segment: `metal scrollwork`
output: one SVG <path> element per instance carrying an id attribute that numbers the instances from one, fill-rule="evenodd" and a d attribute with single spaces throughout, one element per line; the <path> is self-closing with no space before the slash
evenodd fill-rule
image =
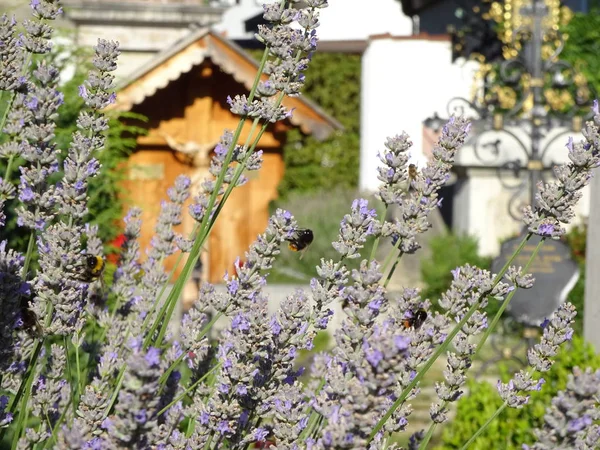
<path id="1" fill-rule="evenodd" d="M 478 160 L 484 164 L 492 164 L 498 160 L 500 156 L 500 148 L 501 140 L 497 138 L 494 142 L 481 143 L 482 140 L 479 135 L 473 142 L 473 148 L 474 154 Z M 483 153 L 488 154 L 492 156 L 492 158 L 487 158 L 483 156 Z"/>
<path id="2" fill-rule="evenodd" d="M 503 43 L 511 49 L 504 54 L 508 58 L 483 64 L 477 92 L 472 101 L 457 96 L 447 103 L 447 115 L 460 114 L 472 120 L 475 134 L 471 139 L 474 156 L 484 167 L 496 168 L 496 174 L 503 188 L 511 192 L 508 208 L 511 216 L 516 220 L 521 220 L 522 203 L 534 204 L 537 182 L 554 176 L 552 165 L 547 160 L 548 152 L 557 140 L 572 132 L 579 132 L 584 121 L 593 115 L 591 106 L 596 93 L 593 88 L 571 64 L 558 58 L 565 45 L 565 38 L 556 28 L 545 24 L 551 12 L 543 0 L 533 0 L 519 12 L 523 18 L 522 25 L 512 31 L 510 40 Z M 442 119 L 436 115 L 434 119 L 425 120 L 426 126 L 441 123 Z M 526 130 L 527 139 L 522 138 L 521 133 L 512 130 Z M 563 130 L 553 135 L 555 129 Z"/>
<path id="3" fill-rule="evenodd" d="M 505 83 L 509 85 L 517 85 L 522 79 L 525 74 L 528 73 L 528 69 L 523 61 L 519 59 L 511 59 L 503 61 L 500 65 L 499 70 L 500 79 Z"/>
<path id="4" fill-rule="evenodd" d="M 465 117 L 471 120 L 478 120 L 484 117 L 482 110 L 474 103 L 464 98 L 460 97 L 453 97 L 448 103 L 446 109 L 448 116 L 455 115 L 460 115 Z"/>

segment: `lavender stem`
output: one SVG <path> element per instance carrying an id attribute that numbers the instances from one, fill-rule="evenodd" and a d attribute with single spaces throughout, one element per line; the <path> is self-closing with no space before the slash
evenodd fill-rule
<path id="1" fill-rule="evenodd" d="M 474 356 L 475 357 L 481 349 L 489 336 L 499 321 L 502 314 L 508 305 L 510 301 L 516 292 L 516 288 L 515 291 L 511 292 L 503 302 L 500 308 L 496 314 L 490 325 L 486 330 L 482 338 L 478 344 L 475 351 Z M 499 272 L 494 281 L 498 283 L 508 268 L 521 251 L 532 236 L 532 232 L 528 234 L 523 240 L 515 252 Z M 526 265 L 524 271 L 527 271 L 528 268 L 544 242 L 545 238 L 542 238 L 536 247 L 532 255 Z"/>
<path id="2" fill-rule="evenodd" d="M 505 401 L 496 411 L 473 435 L 463 446 L 460 450 L 466 450 L 473 441 L 478 437 L 497 416 L 501 414 L 503 410 L 507 407 L 507 403 Z"/>

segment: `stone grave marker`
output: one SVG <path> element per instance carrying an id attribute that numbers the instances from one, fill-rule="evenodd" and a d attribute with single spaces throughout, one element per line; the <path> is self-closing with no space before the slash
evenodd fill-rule
<path id="1" fill-rule="evenodd" d="M 572 260 L 569 247 L 564 242 L 547 239 L 543 244 L 531 264 L 528 270 L 535 278 L 535 285 L 530 289 L 518 289 L 506 310 L 515 320 L 528 326 L 539 327 L 544 320 L 552 315 L 559 305 L 563 303 L 579 278 L 579 269 L 577 263 Z M 502 244 L 500 254 L 492 263 L 492 273 L 498 273 L 520 244 L 524 235 L 508 240 Z M 541 239 L 539 236 L 533 236 L 525 246 L 519 255 L 511 264 L 517 267 L 524 267 Z"/>

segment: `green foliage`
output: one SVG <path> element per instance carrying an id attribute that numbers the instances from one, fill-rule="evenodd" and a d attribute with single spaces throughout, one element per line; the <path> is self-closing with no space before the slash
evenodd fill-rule
<path id="1" fill-rule="evenodd" d="M 294 193 L 288 196 L 284 201 L 278 202 L 277 206 L 292 211 L 300 227 L 313 229 L 314 241 L 302 255 L 302 260 L 300 254 L 283 247 L 277 266 L 273 268 L 269 279 L 270 283 L 279 282 L 306 283 L 312 277 L 316 276 L 315 267 L 320 264 L 321 258 L 338 260 L 339 255 L 330 244 L 337 239 L 341 217 L 349 212 L 351 204 L 355 198 L 360 197 L 360 193 L 352 190 L 338 188 L 333 190 L 323 190 L 312 194 L 308 193 Z M 379 216 L 383 213 L 383 205 L 377 200 L 372 197 L 363 197 L 369 200 L 370 207 L 376 209 Z M 373 242 L 368 240 L 362 252 L 363 256 L 368 257 Z M 348 260 L 345 265 L 350 269 L 358 267 L 360 260 Z"/>
<path id="2" fill-rule="evenodd" d="M 478 240 L 474 237 L 467 235 L 458 235 L 450 233 L 437 235 L 430 240 L 431 257 L 421 262 L 421 274 L 424 286 L 422 293 L 422 297 L 431 299 L 433 301 L 439 299 L 442 293 L 449 288 L 452 280 L 452 275 L 451 270 L 459 266 L 467 264 L 474 265 L 484 269 L 489 269 L 491 262 L 491 258 L 480 256 L 479 253 Z"/>
<path id="3" fill-rule="evenodd" d="M 358 131 L 360 123 L 360 86 L 361 56 L 357 54 L 337 53 L 316 53 L 313 57 L 306 76 L 305 94 L 327 112 L 335 117 L 349 131 Z"/>
<path id="4" fill-rule="evenodd" d="M 284 155 L 285 171 L 284 176 L 278 188 L 280 195 L 284 198 L 292 192 L 315 192 L 321 189 L 348 188 L 356 187 L 358 180 L 359 156 L 359 137 L 357 133 L 340 133 L 322 143 L 311 137 L 304 136 L 297 130 L 290 130 L 287 137 L 288 141 L 284 147 Z"/>
<path id="5" fill-rule="evenodd" d="M 544 374 L 545 383 L 540 392 L 532 392 L 529 403 L 522 409 L 505 409 L 499 417 L 488 426 L 481 436 L 469 448 L 473 450 L 520 450 L 523 443 L 531 444 L 535 441 L 533 433 L 534 428 L 542 427 L 545 410 L 551 403 L 551 399 L 560 390 L 564 390 L 569 375 L 575 366 L 584 367 L 600 368 L 600 356 L 596 355 L 593 348 L 576 335 L 570 345 L 562 347 L 551 370 Z M 456 418 L 444 428 L 441 445 L 436 450 L 459 449 L 494 412 L 502 403 L 494 385 L 486 381 L 473 381 L 467 383 L 469 394 L 458 401 Z M 505 371 L 501 378 L 506 383 L 511 375 Z"/>
<path id="6" fill-rule="evenodd" d="M 361 59 L 360 55 L 341 53 L 315 53 L 306 74 L 306 83 L 302 94 L 311 100 L 343 125 L 345 129 L 335 133 L 324 141 L 319 141 L 311 136 L 305 136 L 297 129 L 292 129 L 287 133 L 284 151 L 285 174 L 278 188 L 282 200 L 294 192 L 316 192 L 322 189 L 328 190 L 336 188 L 347 189 L 356 187 L 358 183 L 358 171 L 360 159 L 360 87 Z M 260 59 L 263 51 L 250 49 L 246 51 L 255 59 Z"/>
<path id="7" fill-rule="evenodd" d="M 580 274 L 576 284 L 568 295 L 567 300 L 576 307 L 578 314 L 575 319 L 574 328 L 575 332 L 579 334 L 583 333 L 584 302 L 585 280 L 586 265 L 585 264 L 587 229 L 583 224 L 572 228 L 566 236 L 566 241 L 570 247 L 572 256 L 579 266 Z"/>
<path id="8" fill-rule="evenodd" d="M 567 25 L 563 27 L 562 32 L 568 35 L 565 47 L 560 57 L 569 62 L 577 69 L 581 71 L 597 92 L 600 92 L 600 60 L 597 55 L 600 54 L 600 10 L 597 6 L 592 8 L 589 13 L 575 13 L 572 19 Z"/>
<path id="9" fill-rule="evenodd" d="M 313 192 L 324 189 L 357 187 L 360 145 L 359 131 L 360 121 L 360 82 L 361 60 L 360 55 L 329 53 L 320 54 L 316 52 L 306 73 L 306 81 L 305 95 L 342 124 L 344 129 L 322 142 L 311 136 L 305 136 L 297 129 L 289 131 L 284 149 L 285 173 L 279 188 L 280 196 L 285 197 L 292 192 Z"/>

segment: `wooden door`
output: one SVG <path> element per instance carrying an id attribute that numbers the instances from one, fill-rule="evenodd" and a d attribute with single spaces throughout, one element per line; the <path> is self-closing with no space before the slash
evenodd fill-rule
<path id="1" fill-rule="evenodd" d="M 142 261 L 146 259 L 146 250 L 150 245 L 151 240 L 155 233 L 156 222 L 160 212 L 162 201 L 168 200 L 167 191 L 174 183 L 177 176 L 181 174 L 189 176 L 190 167 L 176 159 L 172 151 L 157 149 L 149 149 L 136 152 L 129 157 L 127 178 L 124 183 L 125 189 L 125 200 L 127 207 L 136 206 L 142 208 L 142 227 L 140 240 L 141 256 Z M 176 231 L 187 236 L 191 230 L 191 225 L 188 220 L 184 220 L 182 224 L 175 227 Z M 171 271 L 177 258 L 176 254 L 165 259 L 165 266 L 167 271 Z M 179 276 L 185 260 L 178 265 L 175 276 Z M 184 217 L 188 215 L 189 199 L 182 212 Z"/>

